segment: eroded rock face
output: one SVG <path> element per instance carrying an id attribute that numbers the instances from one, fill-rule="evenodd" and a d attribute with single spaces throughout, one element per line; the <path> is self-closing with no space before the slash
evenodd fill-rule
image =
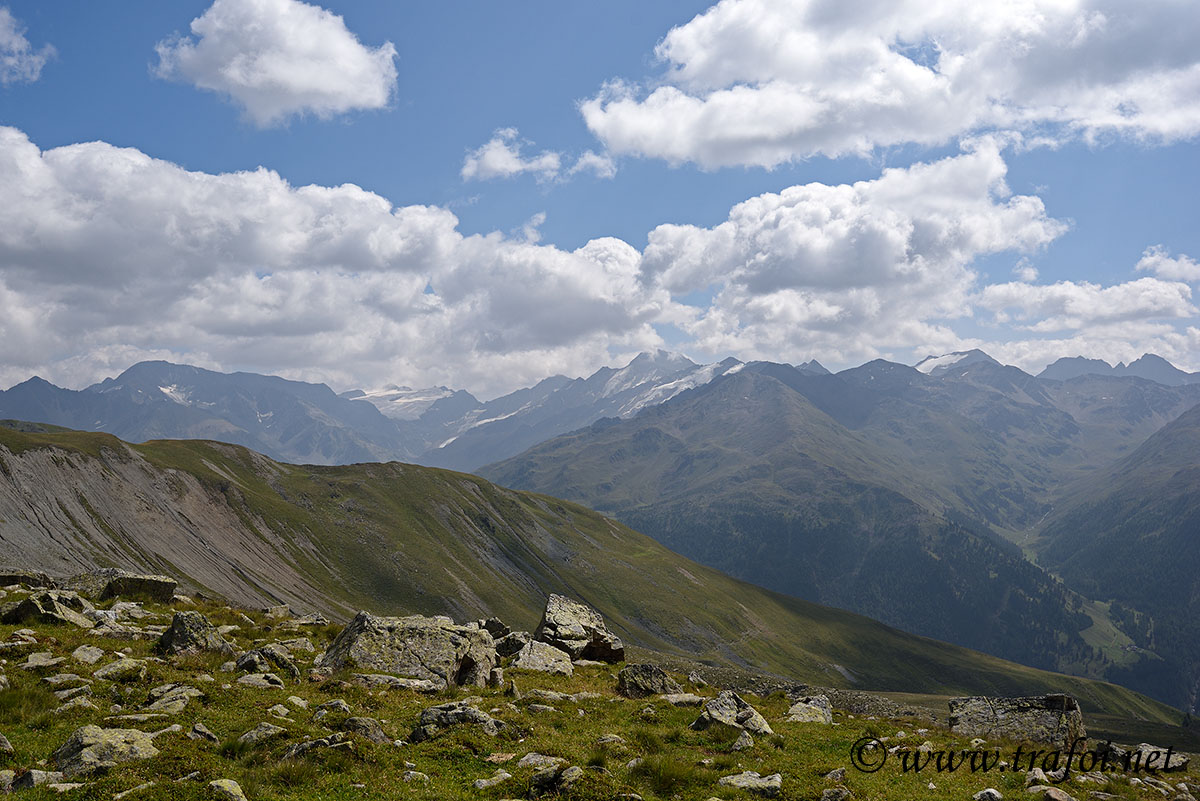
<path id="1" fill-rule="evenodd" d="M 87 774 L 99 769 L 112 767 L 119 763 L 137 759 L 151 758 L 158 754 L 158 749 L 154 747 L 152 735 L 133 729 L 106 729 L 93 725 L 87 725 L 78 729 L 52 754 L 52 758 L 65 778 Z"/>
<path id="2" fill-rule="evenodd" d="M 52 624 L 59 623 L 69 623 L 85 629 L 93 628 L 94 621 L 86 616 L 86 613 L 95 610 L 92 604 L 75 592 L 66 590 L 41 590 L 30 595 L 5 612 L 1 621 L 8 624 L 35 622 Z"/>
<path id="3" fill-rule="evenodd" d="M 620 695 L 630 698 L 642 698 L 654 695 L 675 695 L 683 693 L 682 687 L 660 667 L 652 664 L 629 664 L 619 672 L 617 690 Z"/>
<path id="4" fill-rule="evenodd" d="M 233 646 L 222 637 L 208 619 L 198 611 L 186 610 L 175 613 L 170 626 L 159 639 L 157 650 L 161 653 L 172 655 L 212 651 L 229 654 L 234 652 Z"/>
<path id="5" fill-rule="evenodd" d="M 488 632 L 473 626 L 457 625 L 445 618 L 430 618 L 422 616 L 381 617 L 361 611 L 342 631 L 319 660 L 321 667 L 335 670 L 347 667 L 363 668 L 409 678 L 429 680 L 440 686 L 485 686 L 491 670 L 497 663 L 494 641 Z"/>
<path id="6" fill-rule="evenodd" d="M 624 660 L 624 645 L 617 636 L 608 631 L 599 612 L 580 602 L 555 594 L 550 594 L 541 621 L 534 634 L 534 639 L 551 645 L 568 653 L 573 660 L 584 659 L 614 663 Z"/>
<path id="7" fill-rule="evenodd" d="M 1061 693 L 1041 696 L 1017 697 L 988 697 L 980 696 L 951 699 L 949 703 L 951 731 L 964 737 L 1005 738 L 1068 746 L 1075 740 L 1085 738 L 1086 734 L 1078 702 L 1072 697 Z"/>
<path id="8" fill-rule="evenodd" d="M 701 714 L 690 726 L 695 730 L 703 730 L 715 725 L 722 725 L 756 734 L 771 735 L 773 731 L 763 716 L 737 694 L 730 690 L 725 690 L 704 704 Z"/>
<path id="9" fill-rule="evenodd" d="M 62 586 L 99 600 L 117 597 L 138 597 L 162 603 L 170 603 L 177 589 L 177 582 L 169 576 L 138 574 L 114 568 L 103 568 L 78 575 L 64 581 Z"/>

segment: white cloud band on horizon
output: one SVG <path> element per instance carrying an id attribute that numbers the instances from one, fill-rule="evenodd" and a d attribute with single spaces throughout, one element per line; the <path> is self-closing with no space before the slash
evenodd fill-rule
<path id="1" fill-rule="evenodd" d="M 385 108 L 397 83 L 396 50 L 390 41 L 374 48 L 365 46 L 347 29 L 341 17 L 319 7 L 294 0 L 216 0 L 202 15 L 191 22 L 192 37 L 177 37 L 159 42 L 155 47 L 160 60 L 154 71 L 159 77 L 182 80 L 232 98 L 258 127 L 269 127 L 308 112 L 324 120 L 353 110 Z"/>
<path id="2" fill-rule="evenodd" d="M 694 355 L 850 364 L 892 353 L 957 350 L 980 341 L 956 332 L 956 320 L 994 329 L 994 355 L 1033 369 L 1063 354 L 1064 330 L 1088 348 L 1082 355 L 1129 358 L 1131 349 L 1152 350 L 1194 371 L 1200 336 L 1188 286 L 1161 273 L 1102 288 L 1083 282 L 992 284 L 974 270 L 975 259 L 1000 252 L 1038 254 L 1066 230 L 1035 196 L 1011 194 L 1005 182 L 1006 164 L 996 142 L 982 139 L 960 155 L 896 170 L 850 185 L 806 184 L 750 198 L 731 209 L 727 220 L 715 226 L 661 225 L 650 232 L 644 253 L 618 238 L 601 238 L 571 251 L 535 242 L 537 216 L 517 234 L 464 235 L 454 214 L 437 206 L 400 206 L 356 186 L 293 186 L 270 169 L 218 174 L 191 171 L 133 149 L 93 142 L 41 150 L 20 129 L 0 128 L 0 382 L 14 383 L 36 373 L 74 387 L 95 381 L 141 358 L 165 358 L 329 382 L 340 388 L 398 383 L 463 387 L 487 395 L 530 385 L 552 373 L 582 375 L 623 356 L 666 344 L 655 326 L 672 326 L 683 334 L 679 348 Z"/>

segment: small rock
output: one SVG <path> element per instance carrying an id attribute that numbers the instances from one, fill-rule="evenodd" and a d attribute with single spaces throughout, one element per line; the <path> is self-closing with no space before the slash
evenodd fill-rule
<path id="1" fill-rule="evenodd" d="M 121 658 L 98 669 L 93 672 L 93 678 L 124 683 L 130 683 L 144 680 L 148 670 L 144 660 Z"/>
<path id="2" fill-rule="evenodd" d="M 987 788 L 976 793 L 972 797 L 974 801 L 1002 801 L 1003 795 L 997 790 L 993 788 Z"/>
<path id="3" fill-rule="evenodd" d="M 262 722 L 253 729 L 246 732 L 238 737 L 238 742 L 254 745 L 258 744 L 285 734 L 287 730 L 283 728 L 267 722 Z"/>
<path id="4" fill-rule="evenodd" d="M 229 779 L 220 779 L 209 782 L 208 786 L 211 792 L 211 794 L 222 801 L 247 801 L 246 797 L 241 787 L 236 781 Z"/>
<path id="5" fill-rule="evenodd" d="M 413 770 L 407 770 L 402 776 L 402 780 L 406 782 L 412 782 L 416 781 L 426 783 L 429 781 L 429 777 L 424 773 Z"/>
<path id="6" fill-rule="evenodd" d="M 152 745 L 153 735 L 133 729 L 106 729 L 93 725 L 86 725 L 76 730 L 51 756 L 56 765 L 66 778 L 87 774 L 99 769 L 112 767 L 119 763 L 137 759 L 146 759 L 157 755 L 159 750 Z"/>
<path id="7" fill-rule="evenodd" d="M 55 667 L 66 661 L 65 657 L 54 657 L 50 651 L 38 652 L 29 654 L 25 662 L 19 666 L 26 671 L 33 671 L 47 669 Z"/>
<path id="8" fill-rule="evenodd" d="M 56 771 L 46 771 L 31 769 L 15 779 L 11 786 L 12 791 L 16 791 L 33 788 L 34 787 L 62 782 L 64 778 L 63 773 Z"/>
<path id="9" fill-rule="evenodd" d="M 786 719 L 791 722 L 803 722 L 818 723 L 827 725 L 832 723 L 832 709 L 828 697 L 824 695 L 814 695 L 801 697 L 789 708 Z"/>
<path id="10" fill-rule="evenodd" d="M 545 755 L 535 752 L 530 752 L 520 759 L 517 763 L 518 767 L 531 767 L 539 769 L 559 766 L 565 762 L 564 758 Z"/>
<path id="11" fill-rule="evenodd" d="M 512 778 L 512 775 L 500 768 L 491 778 L 483 779 L 477 779 L 472 782 L 473 787 L 477 790 L 489 789 L 498 785 Z"/>
<path id="12" fill-rule="evenodd" d="M 777 773 L 765 777 L 756 772 L 750 771 L 744 771 L 744 773 L 722 777 L 717 781 L 721 785 L 742 789 L 768 797 L 778 796 L 781 791 L 782 783 L 782 775 Z"/>
<path id="13" fill-rule="evenodd" d="M 821 801 L 844 801 L 853 795 L 847 788 L 839 786 L 840 787 L 828 788 L 822 791 Z"/>
<path id="14" fill-rule="evenodd" d="M 219 738 L 202 723 L 196 722 L 187 733 L 188 738 L 194 740 L 202 740 L 212 742 L 218 742 Z"/>
<path id="15" fill-rule="evenodd" d="M 356 734 L 371 742 L 379 744 L 389 744 L 392 740 L 384 732 L 379 721 L 369 717 L 351 717 L 346 720 L 342 727 L 344 731 Z"/>
<path id="16" fill-rule="evenodd" d="M 98 711 L 98 707 L 86 697 L 78 696 L 61 705 L 54 710 L 53 714 L 58 715 L 66 714 L 78 710 L 83 710 Z"/>
<path id="17" fill-rule="evenodd" d="M 267 713 L 273 717 L 283 719 L 287 719 L 290 713 L 290 708 L 282 704 L 275 704 L 267 709 Z"/>
<path id="18" fill-rule="evenodd" d="M 628 698 L 643 698 L 654 695 L 682 694 L 682 687 L 659 666 L 652 664 L 633 664 L 625 666 L 617 675 L 617 693 Z"/>
<path id="19" fill-rule="evenodd" d="M 234 652 L 233 646 L 222 637 L 203 614 L 194 610 L 183 610 L 175 613 L 170 626 L 162 635 L 156 647 L 159 652 L 169 655 L 206 652 L 216 652 L 230 654 Z"/>
<path id="20" fill-rule="evenodd" d="M 279 689 L 285 686 L 284 682 L 278 676 L 273 673 L 255 673 L 242 676 L 237 679 L 237 683 L 252 687 L 267 689 Z"/>
<path id="21" fill-rule="evenodd" d="M 731 747 L 734 752 L 750 749 L 754 746 L 754 740 L 747 731 L 742 730 L 736 740 Z"/>
<path id="22" fill-rule="evenodd" d="M 744 729 L 755 734 L 771 735 L 773 731 L 761 714 L 732 690 L 726 690 L 704 704 L 702 714 L 690 725 L 695 730 L 703 730 L 715 724 L 725 725 L 737 729 Z"/>
<path id="23" fill-rule="evenodd" d="M 89 645 L 81 645 L 72 652 L 71 657 L 82 663 L 90 665 L 95 664 L 104 654 L 103 649 Z"/>
<path id="24" fill-rule="evenodd" d="M 694 694 L 693 693 L 676 693 L 661 695 L 662 699 L 673 706 L 680 707 L 687 707 L 700 706 L 705 702 L 705 698 Z"/>

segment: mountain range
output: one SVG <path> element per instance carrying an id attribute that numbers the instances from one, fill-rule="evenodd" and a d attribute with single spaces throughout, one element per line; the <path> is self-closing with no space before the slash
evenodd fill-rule
<path id="1" fill-rule="evenodd" d="M 613 516 L 680 553 L 769 589 L 869 615 L 894 626 L 1045 668 L 1116 680 L 1183 707 L 1196 707 L 1200 657 L 1188 644 L 1186 577 L 1200 570 L 1200 558 L 1186 548 L 1187 494 L 1196 490 L 1195 457 L 1179 451 L 1169 485 L 1142 473 L 1169 462 L 1162 457 L 1134 460 L 1200 402 L 1200 382 L 1150 354 L 1126 366 L 1062 359 L 1036 377 L 975 350 L 929 357 L 914 367 L 878 360 L 833 375 L 815 361 L 799 366 L 730 360 L 704 366 L 659 350 L 584 378 L 555 377 L 489 402 L 450 388 L 358 390 L 336 394 L 326 386 L 242 373 L 229 375 L 161 362 L 143 363 L 83 391 L 64 390 L 35 378 L 0 394 L 0 416 L 110 432 L 131 441 L 198 436 L 247 446 L 277 460 L 318 464 L 398 460 L 476 471 L 502 484 L 577 501 Z M 1062 556 L 1100 536 L 1127 544 L 1132 530 L 1141 547 L 1161 541 L 1175 542 L 1170 558 L 1148 560 L 1136 583 L 1123 582 L 1111 563 Z M 1131 520 L 1115 530 L 1118 506 Z M 1159 569 L 1180 579 L 1153 581 Z"/>
<path id="2" fill-rule="evenodd" d="M 498 483 L 576 500 L 617 518 L 687 556 L 763 586 L 870 615 L 894 625 L 1045 667 L 1119 679 L 1180 705 L 1193 705 L 1197 662 L 1182 653 L 1178 633 L 1132 649 L 1134 617 L 1111 604 L 1117 587 L 1065 571 L 1066 580 L 1028 559 L 1054 555 L 1042 531 L 1066 509 L 1104 489 L 1098 474 L 1138 452 L 1151 436 L 1200 402 L 1200 384 L 1169 386 L 1136 377 L 1089 374 L 1064 381 L 1038 378 L 980 355 L 965 354 L 917 369 L 880 360 L 833 375 L 807 375 L 785 365 L 756 362 L 628 420 L 604 420 L 479 471 Z M 1149 580 L 1142 590 L 1160 596 L 1159 607 L 1128 605 L 1147 619 L 1160 619 L 1171 597 L 1165 586 Z M 1173 569 L 1196 574 L 1200 560 L 1175 552 Z M 1182 486 L 1197 491 L 1194 475 L 1183 473 Z"/>
<path id="3" fill-rule="evenodd" d="M 175 575 L 194 596 L 219 596 L 254 607 L 287 603 L 299 613 L 321 611 L 343 621 L 364 606 L 382 614 L 446 614 L 463 621 L 495 615 L 519 629 L 532 630 L 548 593 L 561 593 L 590 604 L 628 645 L 657 655 L 752 670 L 825 686 L 942 694 L 1027 694 L 1069 691 L 1090 711 L 1160 723 L 1178 723 L 1181 714 L 1121 687 L 1042 671 L 903 632 L 860 616 L 772 592 L 683 558 L 617 522 L 571 503 L 501 488 L 475 476 L 410 465 L 295 466 L 277 462 L 244 448 L 210 441 L 157 441 L 134 446 L 109 435 L 10 421 L 0 424 L 0 533 L 7 565 L 68 575 L 99 566 Z"/>

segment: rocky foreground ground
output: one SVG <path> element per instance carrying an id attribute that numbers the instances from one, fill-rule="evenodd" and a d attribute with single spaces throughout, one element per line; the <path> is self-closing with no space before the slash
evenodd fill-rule
<path id="1" fill-rule="evenodd" d="M 709 685 L 699 675 L 675 675 L 651 663 L 626 664 L 624 646 L 593 609 L 552 594 L 535 632 L 511 631 L 498 619 L 460 623 L 445 618 L 357 616 L 344 628 L 317 617 L 295 617 L 284 607 L 248 611 L 176 594 L 174 580 L 109 570 L 57 581 L 34 573 L 0 572 L 0 789 L 30 798 L 127 799 L 414 798 L 728 799 L 764 797 L 788 799 L 1093 799 L 1134 798 L 1194 801 L 1200 782 L 1185 755 L 1170 755 L 1171 773 L 1135 768 L 1159 750 L 1151 746 L 1110 748 L 1111 769 L 1061 770 L 1047 760 L 1086 732 L 1079 708 L 1063 695 L 1029 699 L 960 699 L 945 726 L 882 702 L 866 715 L 846 711 L 847 694 L 806 688 L 760 696 Z M 949 767 L 961 753 L 998 755 L 988 770 Z"/>

